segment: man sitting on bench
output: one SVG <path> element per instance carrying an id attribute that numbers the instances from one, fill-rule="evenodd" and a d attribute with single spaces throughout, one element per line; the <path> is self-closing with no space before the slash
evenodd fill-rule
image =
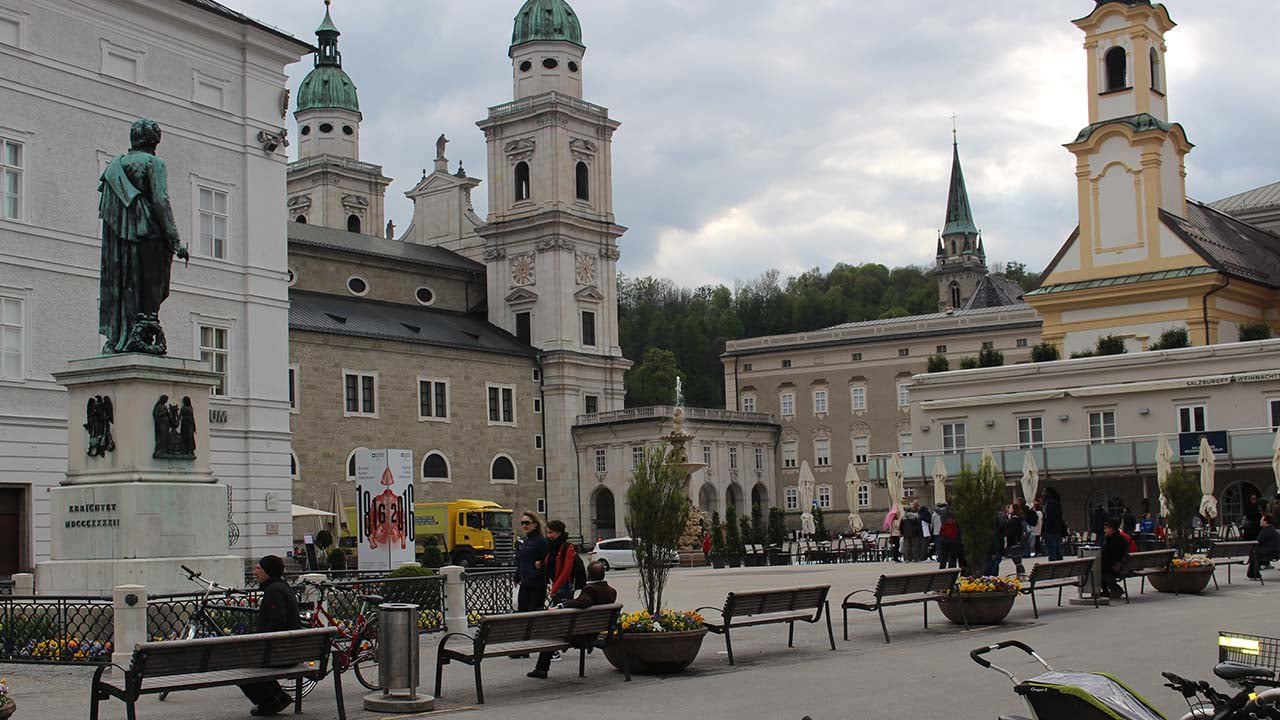
<path id="1" fill-rule="evenodd" d="M 1247 576 L 1252 579 L 1261 579 L 1260 570 L 1268 566 L 1272 562 L 1280 558 L 1280 530 L 1276 529 L 1273 516 L 1264 514 L 1261 518 L 1261 527 L 1257 539 L 1257 545 L 1248 567 Z"/>
<path id="2" fill-rule="evenodd" d="M 587 581 L 577 597 L 566 601 L 556 606 L 556 608 L 575 609 L 584 609 L 597 605 L 605 605 L 615 603 L 618 593 L 606 582 L 604 565 L 597 561 L 590 564 L 586 569 Z M 554 652 L 540 652 L 534 669 L 526 675 L 531 678 L 544 679 L 548 677 L 548 673 Z"/>
<path id="3" fill-rule="evenodd" d="M 257 615 L 256 632 L 260 633 L 302 629 L 298 603 L 292 590 L 284 579 L 284 562 L 278 555 L 263 556 L 253 570 L 254 576 L 260 586 L 262 593 Z M 240 685 L 240 690 L 256 705 L 249 713 L 254 716 L 276 716 L 295 701 L 282 688 L 277 680 L 269 680 L 263 682 Z"/>

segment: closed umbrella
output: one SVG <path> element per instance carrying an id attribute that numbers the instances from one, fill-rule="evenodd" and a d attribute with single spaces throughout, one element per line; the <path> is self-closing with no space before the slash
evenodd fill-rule
<path id="1" fill-rule="evenodd" d="M 348 530 L 342 487 L 336 483 L 331 484 L 330 499 L 330 509 L 333 514 L 336 534 L 342 535 L 344 531 Z"/>
<path id="2" fill-rule="evenodd" d="M 904 471 L 902 465 L 901 457 L 895 452 L 890 458 L 886 472 L 888 489 L 890 497 L 890 508 L 897 508 L 903 497 L 904 491 Z"/>
<path id="3" fill-rule="evenodd" d="M 1273 442 L 1273 451 L 1272 466 L 1273 472 L 1277 480 L 1277 485 L 1280 486 L 1280 430 L 1278 430 Z"/>
<path id="4" fill-rule="evenodd" d="M 981 455 L 980 466 L 987 464 L 989 462 L 994 469 L 996 466 L 994 457 L 989 447 L 984 447 Z"/>
<path id="5" fill-rule="evenodd" d="M 1200 482 L 1202 493 L 1202 497 L 1200 505 L 1200 513 L 1210 519 L 1216 518 L 1218 513 L 1216 500 L 1213 495 L 1215 460 L 1214 453 L 1206 437 L 1202 435 L 1200 441 L 1198 463 L 1200 470 Z"/>
<path id="6" fill-rule="evenodd" d="M 846 497 L 848 512 L 849 512 L 848 519 L 851 531 L 856 533 L 862 530 L 864 526 L 860 515 L 856 510 L 857 506 L 857 485 L 861 482 L 855 466 L 851 463 L 847 466 L 846 479 Z"/>
<path id="7" fill-rule="evenodd" d="M 799 483 L 800 502 L 802 510 L 801 519 L 801 532 L 805 535 L 811 535 L 817 532 L 812 512 L 815 489 L 815 480 L 807 461 L 802 461 Z"/>
<path id="8" fill-rule="evenodd" d="M 1034 502 L 1038 488 L 1038 470 L 1033 453 L 1028 449 L 1024 457 L 1023 472 L 1021 479 L 1021 484 L 1024 498 L 1029 502 Z"/>
<path id="9" fill-rule="evenodd" d="M 1164 434 L 1160 433 L 1157 440 L 1156 459 L 1156 465 L 1160 502 L 1160 513 L 1162 517 L 1168 517 L 1167 501 L 1163 491 L 1165 481 L 1172 470 L 1173 454 L 1172 448 Z"/>
<path id="10" fill-rule="evenodd" d="M 941 456 L 937 456 L 932 471 L 932 478 L 934 485 L 934 503 L 936 505 L 947 503 L 945 483 L 947 478 L 947 472 Z"/>

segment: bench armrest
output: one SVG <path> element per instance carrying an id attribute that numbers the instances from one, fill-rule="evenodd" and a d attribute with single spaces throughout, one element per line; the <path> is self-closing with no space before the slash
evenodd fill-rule
<path id="1" fill-rule="evenodd" d="M 465 633 L 453 632 L 455 633 L 448 633 L 442 637 L 438 644 L 437 655 L 439 657 L 441 653 L 445 651 L 446 646 L 451 639 L 457 637 L 465 638 L 472 643 L 473 651 L 476 647 L 476 639 Z"/>
<path id="2" fill-rule="evenodd" d="M 846 595 L 842 602 L 842 605 L 847 602 L 855 595 L 859 593 L 868 593 L 875 594 L 875 590 L 869 589 L 859 589 L 853 591 Z"/>

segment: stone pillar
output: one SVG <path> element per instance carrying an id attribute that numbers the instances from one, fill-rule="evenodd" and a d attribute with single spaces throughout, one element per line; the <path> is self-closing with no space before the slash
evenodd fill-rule
<path id="1" fill-rule="evenodd" d="M 31 596 L 35 594 L 34 585 L 34 575 L 30 573 L 16 573 L 12 575 L 13 584 L 13 596 Z"/>
<path id="2" fill-rule="evenodd" d="M 121 668 L 128 668 L 135 644 L 148 641 L 147 624 L 147 587 L 140 585 L 118 585 L 113 588 L 112 595 L 113 621 L 113 646 L 112 663 Z"/>
<path id="3" fill-rule="evenodd" d="M 445 619 L 446 631 L 450 633 L 465 633 L 468 628 L 465 584 L 463 580 L 464 568 L 460 566 L 452 565 L 440 568 L 440 572 L 445 578 L 444 598 L 445 602 Z"/>

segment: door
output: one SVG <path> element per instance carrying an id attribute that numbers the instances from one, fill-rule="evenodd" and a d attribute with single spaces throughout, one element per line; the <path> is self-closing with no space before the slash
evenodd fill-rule
<path id="1" fill-rule="evenodd" d="M 22 514 L 22 489 L 0 489 L 0 577 L 7 577 L 22 570 L 23 559 L 21 553 L 24 543 L 21 542 Z"/>

